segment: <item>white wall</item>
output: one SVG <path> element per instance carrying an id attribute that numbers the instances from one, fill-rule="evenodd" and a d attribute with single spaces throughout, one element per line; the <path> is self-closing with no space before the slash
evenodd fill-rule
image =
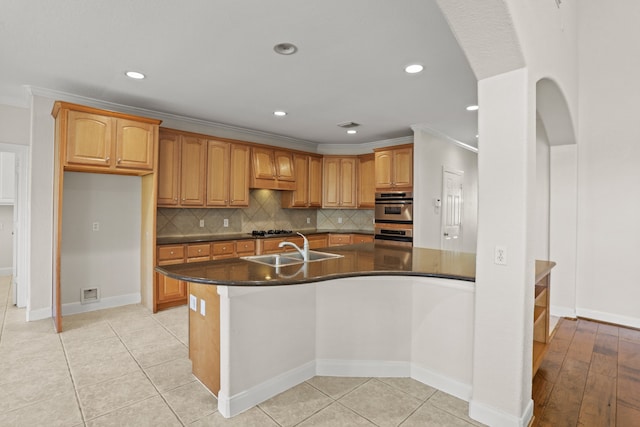
<path id="1" fill-rule="evenodd" d="M 0 205 L 0 275 L 10 275 L 13 267 L 13 238 L 12 234 L 13 226 L 13 205 Z"/>
<path id="2" fill-rule="evenodd" d="M 549 260 L 549 238 L 550 204 L 550 150 L 549 141 L 544 126 L 538 117 L 536 125 L 536 201 L 535 232 L 532 238 L 535 240 L 534 249 L 534 258 L 540 260 Z"/>
<path id="3" fill-rule="evenodd" d="M 29 145 L 29 129 L 30 118 L 28 109 L 4 105 L 0 105 L 0 142 L 23 145 Z"/>
<path id="4" fill-rule="evenodd" d="M 640 92 L 640 57 L 637 53 L 637 45 L 640 38 L 640 27 L 636 24 L 640 13 L 640 2 L 633 0 L 623 0 L 612 3 L 604 0 L 580 1 L 579 14 L 580 23 L 579 58 L 580 71 L 579 162 L 579 186 L 577 315 L 640 327 L 640 286 L 638 286 L 637 265 L 640 258 L 640 199 L 637 194 L 640 183 L 640 106 L 637 99 Z"/>
<path id="5" fill-rule="evenodd" d="M 61 282 L 63 313 L 93 309 L 89 305 L 82 307 L 70 304 L 80 302 L 81 289 L 98 287 L 103 304 L 112 299 L 136 295 L 139 301 L 140 284 L 141 177 L 100 174 L 65 172 L 64 185 L 62 246 L 61 257 Z M 93 225 L 99 222 L 99 231 L 93 231 Z"/>
<path id="6" fill-rule="evenodd" d="M 418 247 L 433 248 L 439 249 L 441 245 L 441 215 L 442 209 L 435 209 L 433 203 L 435 197 L 442 199 L 442 180 L 443 166 L 452 169 L 464 171 L 464 178 L 463 191 L 464 196 L 462 242 L 462 251 L 475 253 L 477 240 L 478 178 L 477 154 L 461 147 L 437 134 L 414 126 L 414 212 L 415 216 L 414 227 L 414 245 Z"/>

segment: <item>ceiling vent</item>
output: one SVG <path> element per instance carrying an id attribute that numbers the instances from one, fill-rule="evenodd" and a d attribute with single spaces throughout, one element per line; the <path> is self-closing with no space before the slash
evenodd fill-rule
<path id="1" fill-rule="evenodd" d="M 342 128 L 347 129 L 354 128 L 360 126 L 358 123 L 349 121 L 350 122 L 345 122 L 337 124 L 337 126 Z"/>

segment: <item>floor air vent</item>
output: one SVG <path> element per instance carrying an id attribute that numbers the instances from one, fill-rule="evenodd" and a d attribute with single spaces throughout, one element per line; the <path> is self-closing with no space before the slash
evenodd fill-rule
<path id="1" fill-rule="evenodd" d="M 85 289 L 81 289 L 81 304 L 85 304 L 89 303 L 98 302 L 100 299 L 99 292 L 98 288 L 83 288 Z"/>

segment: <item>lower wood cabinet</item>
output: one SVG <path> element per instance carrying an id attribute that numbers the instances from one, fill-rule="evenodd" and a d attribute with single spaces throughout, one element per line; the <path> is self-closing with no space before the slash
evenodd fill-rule
<path id="1" fill-rule="evenodd" d="M 196 311 L 189 309 L 189 357 L 192 363 L 192 373 L 216 396 L 220 388 L 220 304 L 216 286 L 190 283 L 190 292 L 197 300 Z"/>

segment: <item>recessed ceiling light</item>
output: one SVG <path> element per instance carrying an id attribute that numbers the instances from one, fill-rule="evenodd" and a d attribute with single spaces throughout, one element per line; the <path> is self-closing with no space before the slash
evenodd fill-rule
<path id="1" fill-rule="evenodd" d="M 348 132 L 346 133 L 351 134 L 356 134 L 357 132 L 356 130 L 352 129 L 346 131 Z"/>
<path id="2" fill-rule="evenodd" d="M 134 79 L 140 80 L 145 78 L 145 75 L 142 73 L 134 71 L 128 71 L 125 73 L 127 77 Z"/>
<path id="3" fill-rule="evenodd" d="M 284 55 L 291 55 L 297 52 L 297 48 L 294 44 L 290 43 L 279 43 L 274 46 L 274 51 L 279 54 Z"/>
<path id="4" fill-rule="evenodd" d="M 478 105 L 470 105 L 466 107 L 466 110 L 469 111 L 476 111 L 480 108 L 479 107 Z"/>
<path id="5" fill-rule="evenodd" d="M 418 64 L 413 64 L 406 67 L 405 68 L 405 72 L 412 74 L 413 74 L 421 72 L 424 68 L 422 65 Z"/>
<path id="6" fill-rule="evenodd" d="M 287 115 L 288 114 L 284 111 L 275 111 L 272 113 L 276 116 L 282 117 Z"/>

